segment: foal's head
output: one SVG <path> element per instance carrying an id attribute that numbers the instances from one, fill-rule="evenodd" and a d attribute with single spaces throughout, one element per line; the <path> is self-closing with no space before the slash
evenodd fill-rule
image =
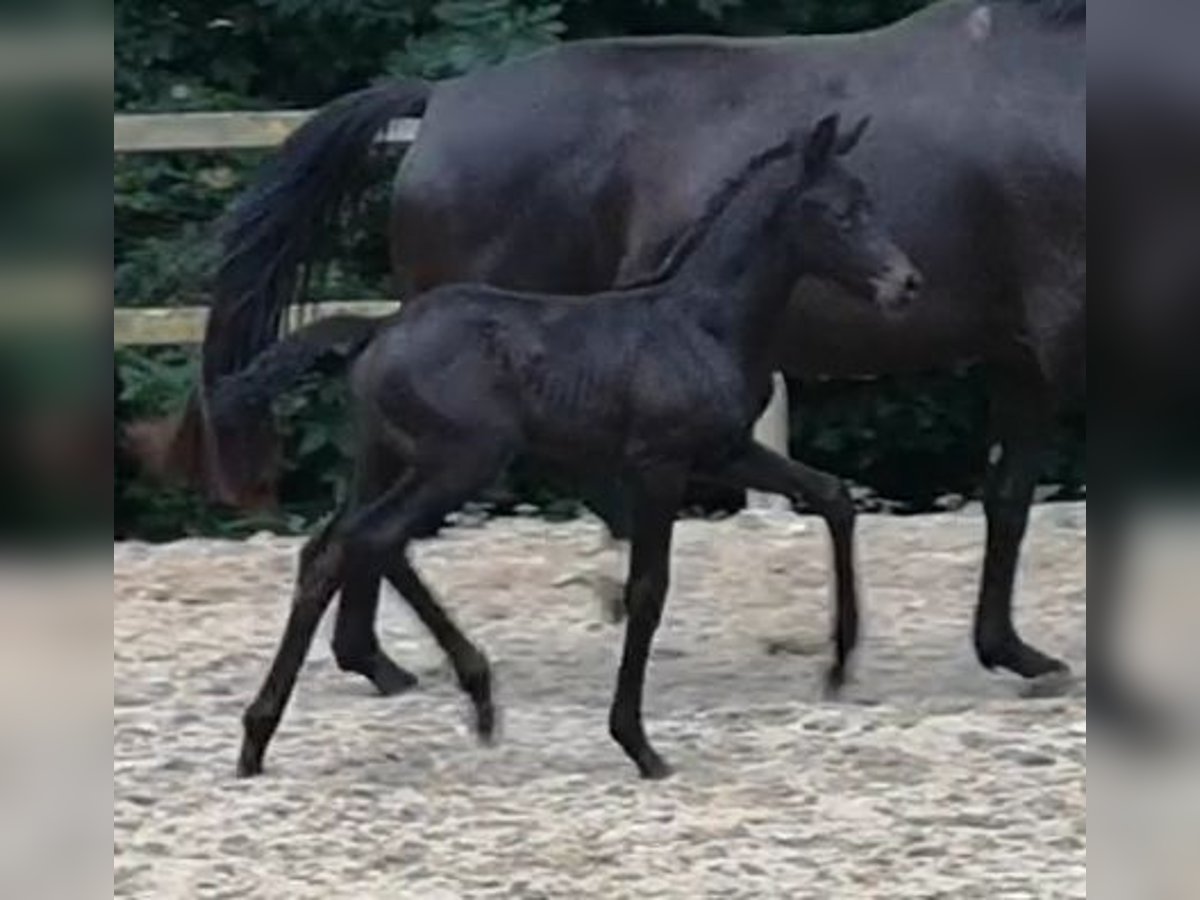
<path id="1" fill-rule="evenodd" d="M 798 201 L 790 206 L 788 229 L 795 236 L 806 272 L 835 281 L 852 292 L 873 301 L 886 311 L 899 309 L 915 298 L 921 286 L 921 276 L 904 252 L 899 249 L 876 219 L 873 205 L 863 182 L 844 167 L 840 160 L 860 141 L 869 119 L 864 119 L 847 134 L 839 134 L 839 119 L 835 113 L 820 120 L 806 139 L 803 151 L 804 168 Z"/>

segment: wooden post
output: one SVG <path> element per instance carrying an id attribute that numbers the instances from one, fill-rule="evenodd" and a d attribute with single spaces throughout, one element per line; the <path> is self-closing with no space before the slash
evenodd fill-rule
<path id="1" fill-rule="evenodd" d="M 771 400 L 756 424 L 754 430 L 754 439 L 782 455 L 788 455 L 789 420 L 787 387 L 782 373 L 775 373 L 773 377 L 773 388 Z M 791 508 L 788 499 L 776 495 L 750 491 L 747 496 L 747 508 L 758 510 L 785 510 Z"/>

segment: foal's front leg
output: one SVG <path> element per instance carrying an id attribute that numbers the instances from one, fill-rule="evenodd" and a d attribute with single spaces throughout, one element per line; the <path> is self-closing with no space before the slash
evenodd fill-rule
<path id="1" fill-rule="evenodd" d="M 788 458 L 752 441 L 747 450 L 720 469 L 703 472 L 706 477 L 741 488 L 779 494 L 796 501 L 806 502 L 822 516 L 830 532 L 835 575 L 836 608 L 833 629 L 835 659 L 826 676 L 826 686 L 831 691 L 837 691 L 845 681 L 849 659 L 858 640 L 859 616 L 853 541 L 856 514 L 852 499 L 841 479 Z"/>
<path id="2" fill-rule="evenodd" d="M 637 766 L 642 777 L 660 780 L 671 773 L 670 767 L 649 743 L 643 727 L 642 704 L 646 666 L 654 634 L 659 623 L 669 582 L 670 548 L 675 517 L 681 503 L 686 482 L 686 470 L 659 467 L 638 474 L 635 493 L 630 567 L 626 590 L 627 625 L 625 641 L 609 723 L 610 733 Z"/>

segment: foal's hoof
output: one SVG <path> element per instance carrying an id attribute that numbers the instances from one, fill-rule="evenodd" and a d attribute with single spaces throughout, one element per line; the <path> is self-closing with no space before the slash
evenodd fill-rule
<path id="1" fill-rule="evenodd" d="M 419 684 L 419 679 L 415 674 L 399 666 L 384 654 L 380 653 L 373 662 L 372 671 L 367 677 L 381 696 L 396 696 L 411 690 Z"/>
<path id="2" fill-rule="evenodd" d="M 237 765 L 236 774 L 237 778 L 248 778 L 260 775 L 263 769 L 262 760 L 262 753 L 244 746 L 241 751 Z"/>
<path id="3" fill-rule="evenodd" d="M 653 751 L 649 752 L 636 762 L 641 778 L 648 780 L 663 780 L 672 775 L 674 770 L 663 758 Z"/>
<path id="4" fill-rule="evenodd" d="M 477 655 L 472 662 L 469 670 L 461 678 L 460 683 L 470 699 L 474 713 L 473 730 L 481 744 L 490 745 L 495 741 L 497 727 L 497 713 L 493 702 L 492 679 L 490 666 L 482 653 L 475 651 Z"/>
<path id="5" fill-rule="evenodd" d="M 336 662 L 341 670 L 364 676 L 374 687 L 380 696 L 394 696 L 412 689 L 418 684 L 417 676 L 393 662 L 382 650 L 377 650 L 369 655 L 349 654 L 338 655 L 335 647 Z"/>
<path id="6" fill-rule="evenodd" d="M 491 746 L 496 742 L 498 735 L 498 717 L 495 708 L 491 702 L 475 705 L 475 714 L 474 731 L 479 742 L 486 746 Z"/>

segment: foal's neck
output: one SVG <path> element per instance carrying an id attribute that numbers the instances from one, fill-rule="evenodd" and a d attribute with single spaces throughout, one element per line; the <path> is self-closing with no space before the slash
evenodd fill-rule
<path id="1" fill-rule="evenodd" d="M 797 160 L 793 158 L 776 161 L 736 195 L 699 241 L 663 290 L 663 302 L 672 304 L 748 363 L 756 361 L 765 351 L 801 271 L 789 211 L 797 203 L 800 190 Z"/>

